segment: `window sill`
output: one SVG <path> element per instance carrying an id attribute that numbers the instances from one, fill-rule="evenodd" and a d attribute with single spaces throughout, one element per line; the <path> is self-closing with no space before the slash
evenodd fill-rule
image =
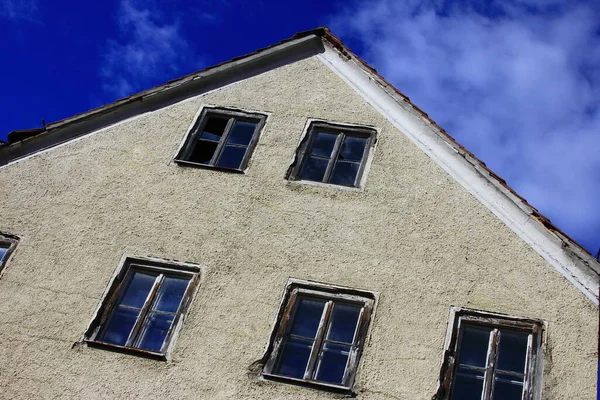
<path id="1" fill-rule="evenodd" d="M 155 352 L 146 350 L 112 344 L 93 340 L 85 339 L 83 342 L 89 346 L 94 348 L 98 348 L 110 351 L 143 357 L 161 361 L 168 361 L 167 354 L 159 352 Z"/>
<path id="2" fill-rule="evenodd" d="M 188 161 L 175 159 L 173 161 L 177 164 L 182 167 L 189 167 L 203 169 L 220 171 L 229 173 L 245 175 L 246 170 L 238 169 L 226 168 L 222 167 L 196 163 Z"/>
<path id="3" fill-rule="evenodd" d="M 363 192 L 365 188 L 361 187 L 346 186 L 320 182 L 304 180 L 288 180 L 288 183 L 292 185 L 296 184 L 300 185 L 304 185 L 313 186 L 324 188 L 329 188 L 353 192 Z"/>
<path id="4" fill-rule="evenodd" d="M 308 387 L 315 389 L 347 394 L 351 394 L 352 392 L 350 387 L 322 382 L 302 379 L 295 378 L 262 372 L 262 376 L 264 379 L 278 382 L 291 384 Z"/>

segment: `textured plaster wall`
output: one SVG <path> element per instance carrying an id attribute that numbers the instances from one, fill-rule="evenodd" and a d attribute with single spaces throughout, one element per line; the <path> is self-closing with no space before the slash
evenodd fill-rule
<path id="1" fill-rule="evenodd" d="M 597 310 L 592 303 L 322 64 L 313 57 L 135 119 L 0 170 L 0 229 L 24 237 L 0 281 L 0 399 L 43 399 L 62 398 L 227 399 L 333 399 L 339 395 L 249 377 L 248 366 L 262 357 L 287 278 L 294 277 L 378 291 L 381 296 L 358 372 L 355 388 L 360 399 L 429 399 L 435 391 L 450 304 L 548 320 L 543 399 L 593 399 L 596 391 Z M 123 253 L 200 263 L 207 272 L 175 345 L 172 362 L 161 362 L 91 348 L 71 349 L 85 329 Z M 349 191 L 287 182 L 284 177 L 308 117 L 371 125 L 381 130 L 364 191 Z M 202 104 L 234 106 L 271 113 L 245 175 L 182 167 L 170 162 L 195 115 Z"/>

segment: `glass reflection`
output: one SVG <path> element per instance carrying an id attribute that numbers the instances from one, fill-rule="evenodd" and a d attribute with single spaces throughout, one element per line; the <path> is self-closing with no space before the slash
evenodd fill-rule
<path id="1" fill-rule="evenodd" d="M 327 337 L 328 340 L 352 344 L 361 308 L 356 306 L 340 304 L 335 304 L 332 313 L 331 321 Z"/>
<path id="2" fill-rule="evenodd" d="M 323 157 L 330 158 L 337 138 L 336 134 L 325 133 L 323 132 L 318 132 L 313 140 L 311 150 L 309 154 Z"/>
<path id="3" fill-rule="evenodd" d="M 290 333 L 294 335 L 302 336 L 308 338 L 315 338 L 317 331 L 323 312 L 325 302 L 311 299 L 300 299 L 294 316 L 292 327 Z"/>

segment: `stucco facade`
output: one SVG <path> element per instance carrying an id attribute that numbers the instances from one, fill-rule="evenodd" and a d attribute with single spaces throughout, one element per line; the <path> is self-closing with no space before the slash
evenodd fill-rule
<path id="1" fill-rule="evenodd" d="M 597 308 L 593 303 L 316 57 L 311 57 L 137 117 L 0 169 L 0 230 L 21 236 L 20 242 L 0 280 L 0 399 L 98 398 L 193 399 L 332 399 L 342 395 L 260 379 L 252 364 L 263 357 L 285 285 L 289 277 L 376 291 L 379 296 L 353 389 L 361 399 L 428 399 L 435 394 L 450 305 L 540 319 L 548 322 L 544 338 L 543 399 L 593 399 L 596 393 L 597 341 Z M 164 362 L 77 345 L 123 254 L 184 261 L 202 265 L 204 276 L 174 347 L 172 361 Z M 371 126 L 379 133 L 363 190 L 347 190 L 309 185 L 284 179 L 309 118 Z M 172 161 L 198 111 L 205 105 L 235 107 L 269 115 L 245 175 L 183 167 Z"/>

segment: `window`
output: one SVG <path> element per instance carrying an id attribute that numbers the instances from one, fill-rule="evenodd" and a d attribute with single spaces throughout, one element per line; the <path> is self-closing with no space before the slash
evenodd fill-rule
<path id="1" fill-rule="evenodd" d="M 0 273 L 1 273 L 9 259 L 17 244 L 19 239 L 16 236 L 7 234 L 0 234 Z"/>
<path id="2" fill-rule="evenodd" d="M 199 269 L 194 266 L 142 259 L 127 258 L 120 269 L 101 305 L 98 313 L 85 336 L 85 340 L 89 344 L 117 350 L 133 352 L 165 359 L 172 345 L 173 338 L 180 327 L 195 288 L 199 281 Z"/>
<path id="3" fill-rule="evenodd" d="M 439 389 L 434 399 L 470 400 L 525 400 L 536 399 L 536 372 L 541 361 L 541 337 L 543 326 L 541 321 L 479 311 L 456 308 L 450 313 L 454 315 L 446 341 L 446 348 Z"/>
<path id="4" fill-rule="evenodd" d="M 375 130 L 367 128 L 360 128 L 341 125 L 337 125 L 321 122 L 315 122 L 308 128 L 308 133 L 299 148 L 295 163 L 288 174 L 289 180 L 300 180 L 327 183 L 337 185 L 353 187 L 359 187 L 370 151 L 375 142 Z"/>
<path id="5" fill-rule="evenodd" d="M 200 115 L 187 137 L 183 146 L 174 160 L 180 164 L 218 168 L 228 170 L 243 171 L 246 167 L 266 118 L 264 115 L 247 113 L 238 111 L 222 109 L 205 108 Z"/>
<path id="6" fill-rule="evenodd" d="M 272 379 L 302 383 L 334 389 L 348 390 L 352 387 L 356 371 L 366 336 L 374 302 L 374 293 L 309 282 L 291 280 L 286 289 L 285 299 L 270 347 L 270 352 L 262 375 Z"/>

